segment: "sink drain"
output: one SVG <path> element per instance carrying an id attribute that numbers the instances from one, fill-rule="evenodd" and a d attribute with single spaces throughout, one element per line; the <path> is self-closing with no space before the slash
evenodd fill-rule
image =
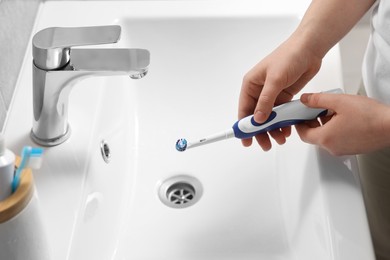
<path id="1" fill-rule="evenodd" d="M 172 203 L 177 204 L 184 204 L 189 203 L 194 199 L 196 194 L 194 189 L 193 186 L 186 183 L 175 183 L 168 189 L 167 196 L 168 200 Z"/>
<path id="2" fill-rule="evenodd" d="M 159 186 L 159 197 L 162 202 L 166 205 L 173 208 L 185 208 L 194 205 L 200 198 L 203 192 L 202 184 L 195 178 L 190 176 L 184 175 L 178 175 L 180 176 L 175 176 L 163 181 Z"/>

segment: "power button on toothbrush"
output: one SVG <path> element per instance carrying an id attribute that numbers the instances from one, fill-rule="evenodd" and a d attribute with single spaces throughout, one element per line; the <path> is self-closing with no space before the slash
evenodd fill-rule
<path id="1" fill-rule="evenodd" d="M 251 124 L 255 126 L 261 126 L 269 122 L 275 118 L 277 114 L 275 111 L 272 111 L 270 115 L 266 121 L 262 123 L 258 123 L 254 120 L 254 116 L 252 116 L 251 120 Z"/>

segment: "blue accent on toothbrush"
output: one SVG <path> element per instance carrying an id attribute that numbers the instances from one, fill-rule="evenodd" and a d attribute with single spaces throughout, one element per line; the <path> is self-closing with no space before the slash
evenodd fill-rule
<path id="1" fill-rule="evenodd" d="M 323 117 L 329 114 L 327 113 L 329 112 L 327 109 L 323 111 L 316 117 Z"/>
<path id="2" fill-rule="evenodd" d="M 177 151 L 181 151 L 181 152 L 186 150 L 187 146 L 187 140 L 185 139 L 178 139 L 176 143 L 176 149 Z"/>
<path id="3" fill-rule="evenodd" d="M 254 119 L 254 115 L 251 119 L 251 121 L 252 125 L 256 126 L 260 126 L 265 124 L 269 122 L 275 118 L 277 114 L 275 111 L 272 111 L 270 115 L 266 121 L 262 123 L 257 123 Z M 236 125 L 238 123 L 237 121 Z"/>
<path id="4" fill-rule="evenodd" d="M 239 121 L 236 122 L 233 126 L 234 135 L 236 138 L 243 139 L 251 138 L 259 134 L 268 132 L 273 130 L 278 129 L 297 124 L 307 121 L 308 120 L 296 119 L 292 119 L 290 120 L 280 121 L 273 124 L 260 130 L 252 132 L 246 133 L 242 131 L 239 127 Z M 323 112 L 321 112 L 319 116 L 322 116 L 320 115 L 324 113 Z M 326 111 L 324 111 L 325 113 L 324 114 L 326 115 Z"/>
<path id="5" fill-rule="evenodd" d="M 43 153 L 43 149 L 41 148 L 35 148 L 28 146 L 26 146 L 22 148 L 21 160 L 20 164 L 17 169 L 12 183 L 12 192 L 15 192 L 19 185 L 22 171 L 27 167 L 31 166 L 29 163 L 31 159 L 41 159 Z"/>

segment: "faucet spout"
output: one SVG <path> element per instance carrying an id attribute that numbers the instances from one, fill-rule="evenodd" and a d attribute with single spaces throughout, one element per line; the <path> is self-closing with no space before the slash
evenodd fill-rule
<path id="1" fill-rule="evenodd" d="M 68 100 L 71 89 L 78 81 L 88 77 L 99 76 L 127 75 L 134 79 L 139 79 L 146 75 L 150 61 L 150 54 L 148 50 L 142 49 L 69 49 L 69 60 L 66 65 L 56 69 L 39 67 L 34 58 L 33 67 L 33 126 L 31 132 L 31 137 L 35 143 L 45 146 L 52 146 L 60 144 L 67 140 L 70 135 L 70 128 L 68 124 Z"/>
<path id="2" fill-rule="evenodd" d="M 120 74 L 118 75 L 124 74 L 136 79 L 141 78 L 147 73 L 149 64 L 150 56 L 149 51 L 144 49 L 74 49 L 70 54 L 71 68 L 75 71 L 89 71 L 92 73 L 101 73 L 105 75 L 109 74 L 113 75 Z"/>

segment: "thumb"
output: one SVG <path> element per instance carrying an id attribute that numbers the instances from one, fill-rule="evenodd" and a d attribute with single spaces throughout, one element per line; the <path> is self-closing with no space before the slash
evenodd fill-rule
<path id="1" fill-rule="evenodd" d="M 281 81 L 277 78 L 275 79 L 269 76 L 268 76 L 265 81 L 264 87 L 263 88 L 259 96 L 255 110 L 254 118 L 256 122 L 261 123 L 262 123 L 267 120 L 267 119 L 271 113 L 278 95 L 280 95 L 283 88 L 282 81 Z"/>
<path id="2" fill-rule="evenodd" d="M 336 111 L 340 100 L 341 95 L 339 94 L 327 93 L 306 93 L 301 96 L 300 101 L 307 106 L 313 108 L 320 108 L 329 109 L 335 111 Z"/>

